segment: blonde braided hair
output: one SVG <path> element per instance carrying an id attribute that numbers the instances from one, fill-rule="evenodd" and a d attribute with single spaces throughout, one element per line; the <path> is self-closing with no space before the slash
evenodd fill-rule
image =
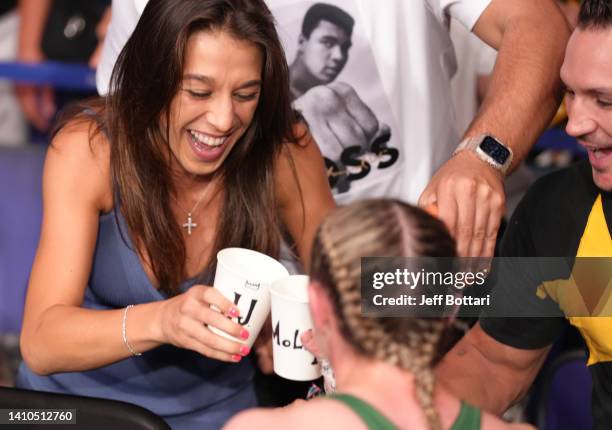
<path id="1" fill-rule="evenodd" d="M 441 429 L 440 419 L 433 402 L 435 379 L 432 367 L 438 355 L 438 347 L 445 328 L 445 320 L 438 318 L 366 318 L 361 315 L 361 257 L 369 256 L 408 257 L 424 256 L 437 257 L 455 257 L 455 243 L 442 223 L 420 209 L 395 200 L 377 199 L 363 201 L 335 210 L 323 221 L 315 238 L 311 262 L 311 276 L 327 288 L 338 316 L 340 330 L 344 338 L 362 355 L 397 366 L 414 373 L 416 397 L 423 409 L 430 429 L 435 430 Z"/>

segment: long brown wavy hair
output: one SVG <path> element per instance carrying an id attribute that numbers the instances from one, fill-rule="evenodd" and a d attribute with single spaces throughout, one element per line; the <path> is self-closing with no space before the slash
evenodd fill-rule
<path id="1" fill-rule="evenodd" d="M 447 326 L 447 321 L 442 318 L 374 318 L 361 316 L 361 256 L 413 257 L 456 257 L 456 245 L 443 223 L 419 208 L 395 200 L 385 199 L 376 199 L 358 202 L 335 210 L 324 219 L 315 237 L 311 261 L 311 277 L 323 286 L 331 299 L 343 338 L 361 355 L 398 366 L 413 373 L 415 380 L 416 396 L 424 410 L 430 429 L 441 429 L 439 416 L 433 405 L 434 376 L 432 368 L 440 354 L 442 336 Z"/>
<path id="2" fill-rule="evenodd" d="M 288 68 L 272 15 L 263 0 L 150 0 L 129 40 L 120 54 L 112 75 L 110 89 L 103 116 L 111 144 L 111 171 L 116 200 L 114 210 L 121 209 L 136 248 L 147 255 L 160 290 L 169 295 L 177 294 L 181 283 L 185 278 L 186 249 L 180 225 L 175 219 L 170 203 L 173 190 L 170 167 L 173 159 L 169 144 L 170 105 L 181 86 L 187 40 L 195 32 L 220 30 L 228 32 L 235 38 L 257 44 L 263 55 L 262 84 L 260 98 L 251 124 L 236 144 L 218 172 L 225 191 L 221 214 L 225 214 L 219 223 L 213 250 L 207 268 L 214 266 L 216 252 L 224 247 L 237 246 L 254 249 L 272 256 L 278 256 L 280 243 L 274 185 L 274 165 L 284 142 L 297 142 L 293 127 L 299 116 L 290 107 Z"/>

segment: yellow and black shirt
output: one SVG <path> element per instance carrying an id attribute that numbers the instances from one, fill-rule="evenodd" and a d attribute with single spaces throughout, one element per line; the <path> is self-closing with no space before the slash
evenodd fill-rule
<path id="1" fill-rule="evenodd" d="M 591 168 L 588 162 L 584 161 L 541 178 L 530 189 L 515 211 L 503 239 L 500 253 L 500 257 L 612 257 L 612 193 L 601 192 L 593 182 Z M 552 344 L 562 332 L 568 322 L 577 328 L 584 338 L 589 350 L 588 366 L 593 380 L 593 416 L 596 429 L 610 428 L 612 421 L 612 317 L 593 316 L 589 317 L 570 316 L 566 318 L 545 317 L 537 318 L 481 318 L 480 323 L 485 332 L 500 342 L 520 349 L 536 349 Z M 528 289 L 527 294 L 520 295 L 522 301 L 527 297 L 534 302 L 547 298 L 553 301 L 568 315 L 584 315 L 584 308 L 588 308 L 588 315 L 612 315 L 611 283 L 607 284 L 606 292 L 591 300 L 586 300 L 573 288 L 564 288 L 577 275 L 575 265 L 573 270 L 566 278 L 535 285 L 514 285 L 514 288 Z M 514 306 L 522 306 L 526 304 L 515 300 Z"/>

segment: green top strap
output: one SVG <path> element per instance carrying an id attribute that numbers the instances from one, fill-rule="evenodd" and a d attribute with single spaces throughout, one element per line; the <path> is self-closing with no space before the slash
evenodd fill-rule
<path id="1" fill-rule="evenodd" d="M 397 427 L 384 416 L 368 403 L 352 395 L 346 394 L 334 394 L 336 393 L 325 396 L 328 398 L 337 400 L 345 404 L 359 416 L 370 430 L 397 430 Z M 481 410 L 462 402 L 459 415 L 450 430 L 479 430 L 481 426 Z"/>
<path id="2" fill-rule="evenodd" d="M 397 430 L 397 427 L 381 414 L 373 407 L 369 404 L 352 395 L 346 394 L 334 394 L 336 393 L 325 396 L 329 398 L 337 400 L 345 404 L 359 416 L 367 426 L 369 430 Z"/>
<path id="3" fill-rule="evenodd" d="M 450 430 L 479 430 L 481 427 L 481 411 L 478 409 L 462 401 L 459 416 L 458 416 Z"/>

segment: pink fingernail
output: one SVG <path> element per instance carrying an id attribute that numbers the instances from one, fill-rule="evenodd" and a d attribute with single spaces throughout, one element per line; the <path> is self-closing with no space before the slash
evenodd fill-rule
<path id="1" fill-rule="evenodd" d="M 237 354 L 235 354 L 231 356 L 231 359 L 236 362 L 242 361 L 241 360 L 242 358 L 243 357 Z"/>
<path id="2" fill-rule="evenodd" d="M 231 317 L 235 317 L 234 318 L 239 316 L 239 311 L 238 309 L 234 307 L 235 308 L 231 308 L 228 313 Z"/>
<path id="3" fill-rule="evenodd" d="M 240 333 L 240 338 L 244 339 L 245 340 L 249 338 L 249 334 L 248 330 L 247 330 L 243 328 Z"/>
<path id="4" fill-rule="evenodd" d="M 240 347 L 240 353 L 242 356 L 246 356 L 248 355 L 250 351 L 250 347 L 244 345 Z"/>

